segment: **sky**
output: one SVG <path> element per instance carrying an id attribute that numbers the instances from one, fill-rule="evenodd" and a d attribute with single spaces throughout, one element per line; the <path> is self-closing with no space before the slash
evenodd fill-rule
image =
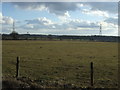
<path id="1" fill-rule="evenodd" d="M 1 7 L 2 5 L 2 10 L 0 10 L 0 24 L 2 24 L 2 33 L 4 33 L 8 34 L 12 32 L 13 20 L 15 23 L 15 31 L 16 31 L 21 34 L 25 34 L 29 32 L 31 34 L 43 34 L 62 35 L 99 35 L 100 27 L 100 23 L 102 26 L 102 35 L 113 36 L 118 36 L 118 3 L 116 2 L 2 2 L 2 4 L 0 4 Z"/>

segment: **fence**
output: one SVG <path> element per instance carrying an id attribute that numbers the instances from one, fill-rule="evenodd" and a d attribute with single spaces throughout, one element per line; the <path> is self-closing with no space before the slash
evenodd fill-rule
<path id="1" fill-rule="evenodd" d="M 90 83 L 92 89 L 94 85 L 94 66 L 92 61 L 90 64 L 90 78 L 91 82 Z M 17 57 L 16 62 L 16 78 L 20 77 L 19 76 L 20 63 L 20 57 Z"/>

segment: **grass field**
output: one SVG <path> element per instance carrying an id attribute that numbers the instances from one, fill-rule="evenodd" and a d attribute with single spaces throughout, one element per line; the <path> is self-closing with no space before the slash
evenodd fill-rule
<path id="1" fill-rule="evenodd" d="M 108 42 L 99 42 L 69 41 L 3 41 L 3 48 L 2 54 L 3 62 L 3 76 L 6 77 L 11 77 L 15 76 L 16 68 L 16 56 L 20 56 L 21 59 L 20 64 L 20 76 L 23 77 L 27 77 L 31 78 L 35 82 L 39 84 L 42 80 L 43 81 L 51 83 L 57 82 L 62 83 L 69 83 L 76 86 L 85 87 L 89 87 L 90 85 L 90 62 L 92 61 L 94 64 L 94 86 L 99 88 L 104 87 L 114 88 L 118 86 L 118 58 L 118 43 Z"/>

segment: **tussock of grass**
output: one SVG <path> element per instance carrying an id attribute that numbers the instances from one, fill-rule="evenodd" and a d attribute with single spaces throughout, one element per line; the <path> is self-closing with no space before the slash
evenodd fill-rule
<path id="1" fill-rule="evenodd" d="M 22 90 L 24 88 L 34 88 L 32 89 L 37 88 L 42 88 L 41 85 L 38 85 L 34 82 L 28 78 L 22 77 L 24 78 L 17 78 L 17 79 L 13 77 L 8 77 L 10 78 L 6 77 L 8 78 L 3 78 L 2 84 L 2 88 L 5 89 L 10 89 L 8 88 L 15 89 L 21 89 Z"/>
<path id="2" fill-rule="evenodd" d="M 47 82 L 49 81 L 36 80 L 32 80 L 29 78 L 24 77 L 20 77 L 16 79 L 17 78 L 11 77 L 12 78 L 8 77 L 10 78 L 3 78 L 2 84 L 3 86 L 2 85 L 2 90 L 25 90 L 23 89 L 27 90 L 25 89 L 32 90 L 50 90 L 48 89 L 53 90 L 119 90 L 116 88 L 100 88 L 82 87 L 75 86 L 74 84 L 68 83 L 64 83 L 60 81 L 56 81 L 52 82 L 51 81 Z M 35 82 L 39 82 L 39 84 L 37 83 Z"/>
<path id="3" fill-rule="evenodd" d="M 31 80 L 30 78 L 22 77 L 17 78 L 17 79 L 13 77 L 9 78 L 11 77 L 7 78 L 9 77 L 5 78 L 4 77 L 2 82 L 3 84 L 2 83 L 3 87 L 2 85 L 3 89 L 10 89 L 8 88 L 17 89 L 21 89 L 21 90 L 25 88 L 35 89 L 36 88 L 42 89 L 45 88 L 79 88 L 79 89 L 81 88 L 74 85 L 75 84 L 67 83 L 62 83 L 62 81 L 56 81 L 52 82 L 54 81 L 48 81 L 50 82 L 43 80 L 45 81 L 41 80 Z"/>

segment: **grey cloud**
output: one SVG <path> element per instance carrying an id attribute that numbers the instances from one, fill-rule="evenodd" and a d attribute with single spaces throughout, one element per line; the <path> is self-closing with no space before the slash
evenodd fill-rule
<path id="1" fill-rule="evenodd" d="M 48 29 L 53 28 L 54 24 L 53 22 L 45 17 L 41 18 L 38 18 L 30 20 L 25 20 L 26 24 L 24 27 L 24 28 L 33 29 L 46 28 L 50 28 Z"/>
<path id="2" fill-rule="evenodd" d="M 96 23 L 94 22 L 83 21 L 77 20 L 75 20 L 68 23 L 73 26 L 72 27 L 76 26 L 74 27 L 87 28 L 98 28 L 99 27 L 97 21 Z"/>
<path id="3" fill-rule="evenodd" d="M 87 25 L 81 25 L 77 27 L 86 28 L 98 28 L 99 26 L 98 25 L 92 26 L 94 25 L 85 26 Z"/>
<path id="4" fill-rule="evenodd" d="M 112 23 L 116 25 L 118 24 L 118 18 L 109 18 L 105 20 L 104 21 L 108 23 Z"/>
<path id="5" fill-rule="evenodd" d="M 98 23 L 87 21 L 82 21 L 78 19 L 73 19 L 67 22 L 64 22 L 60 24 L 61 23 L 57 23 L 53 22 L 50 20 L 46 18 L 39 18 L 31 20 L 26 20 L 27 25 L 26 23 L 25 28 L 33 29 L 34 26 L 34 29 L 38 29 L 42 28 L 47 29 L 53 29 L 53 27 L 56 27 L 54 29 L 64 29 L 73 28 L 71 29 L 80 28 L 98 28 L 98 26 L 99 28 Z"/>
<path id="6" fill-rule="evenodd" d="M 118 3 L 116 2 L 85 2 L 87 3 L 82 3 L 89 6 L 91 6 L 92 11 L 93 10 L 97 10 L 106 11 L 110 13 L 118 13 Z"/>
<path id="7" fill-rule="evenodd" d="M 24 20 L 28 23 L 26 24 L 38 24 L 42 25 L 44 24 L 42 23 L 47 21 L 43 21 L 43 22 L 38 19 L 35 19 L 31 20 Z"/>
<path id="8" fill-rule="evenodd" d="M 43 9 L 47 9 L 50 13 L 53 13 L 57 15 L 63 15 L 68 11 L 73 11 L 77 9 L 79 9 L 76 3 L 74 2 L 68 2 L 70 3 L 66 2 L 16 2 L 12 3 L 12 4 L 17 7 L 22 9 L 26 9 L 31 10 L 29 9 L 34 10 L 41 10 L 43 7 Z"/>
<path id="9" fill-rule="evenodd" d="M 116 2 L 80 2 L 82 3 L 76 2 L 13 2 L 12 4 L 17 7 L 19 8 L 31 10 L 39 10 L 46 9 L 51 13 L 53 13 L 57 15 L 64 15 L 66 11 L 74 11 L 80 9 L 78 10 L 82 9 L 77 5 L 80 4 L 86 5 L 91 7 L 91 10 L 97 10 L 106 11 L 110 13 L 117 13 L 118 11 L 118 3 Z"/>
<path id="10" fill-rule="evenodd" d="M 45 7 L 48 7 L 50 12 L 53 13 L 60 15 L 61 15 L 67 11 L 76 11 L 74 10 L 78 9 L 77 4 L 75 3 L 63 3 L 59 2 L 61 3 L 48 3 L 44 4 L 47 6 Z"/>

